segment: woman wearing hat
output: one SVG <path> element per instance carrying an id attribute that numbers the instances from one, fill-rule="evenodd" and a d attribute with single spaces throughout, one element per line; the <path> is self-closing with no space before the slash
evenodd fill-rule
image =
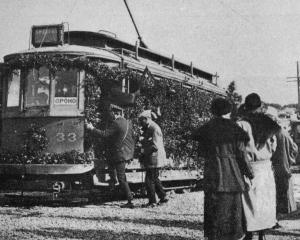
<path id="1" fill-rule="evenodd" d="M 210 240 L 235 240 L 243 238 L 245 228 L 243 219 L 242 198 L 242 194 L 246 189 L 243 175 L 245 175 L 249 178 L 253 177 L 251 168 L 247 162 L 247 158 L 245 150 L 245 145 L 249 139 L 247 135 L 234 121 L 230 120 L 231 104 L 226 99 L 218 98 L 212 102 L 211 111 L 215 117 L 200 128 L 193 132 L 192 138 L 199 142 L 199 154 L 204 157 L 205 161 L 204 168 L 204 191 L 205 195 L 204 202 L 204 235 Z"/>
<path id="2" fill-rule="evenodd" d="M 293 191 L 293 181 L 292 174 L 290 168 L 291 164 L 295 164 L 298 151 L 298 147 L 297 145 L 290 136 L 288 132 L 281 127 L 280 131 L 276 135 L 277 142 L 277 146 L 276 150 L 271 159 L 274 172 L 276 187 L 276 203 L 277 201 L 276 210 L 278 218 L 280 215 L 289 213 L 297 210 L 296 202 L 295 201 Z M 278 113 L 276 109 L 269 107 L 266 112 L 267 115 L 271 117 L 274 121 L 278 121 Z M 278 227 L 281 225 L 277 224 L 276 226 Z"/>
<path id="3" fill-rule="evenodd" d="M 247 230 L 247 234 L 244 240 L 249 240 L 253 238 L 252 232 L 259 232 L 259 239 L 262 240 L 264 237 L 264 230 L 271 228 L 276 224 L 276 199 L 275 182 L 270 159 L 276 148 L 276 139 L 275 135 L 280 129 L 279 125 L 261 111 L 261 101 L 259 95 L 252 93 L 245 98 L 245 105 L 244 103 L 245 112 L 244 116 L 238 123 L 248 134 L 250 140 L 247 146 L 247 155 L 254 172 L 254 179 L 248 181 L 249 185 L 249 191 L 244 192 L 242 196 Z"/>

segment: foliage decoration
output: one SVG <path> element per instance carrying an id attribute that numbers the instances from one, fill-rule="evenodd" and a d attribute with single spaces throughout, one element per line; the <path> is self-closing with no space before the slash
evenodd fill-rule
<path id="1" fill-rule="evenodd" d="M 140 96 L 136 95 L 135 104 L 130 106 L 125 106 L 126 117 L 133 121 L 135 131 L 138 140 L 139 131 L 137 117 L 140 112 L 147 109 L 155 110 L 159 108 L 162 113 L 160 117 L 156 120 L 163 130 L 165 145 L 168 156 L 174 160 L 176 166 L 191 166 L 198 165 L 202 166 L 202 160 L 197 159 L 197 145 L 189 139 L 189 136 L 194 129 L 209 120 L 211 116 L 209 111 L 210 103 L 215 96 L 214 93 L 207 92 L 196 87 L 192 86 L 185 87 L 182 83 L 169 79 L 153 77 L 148 70 L 149 74 L 142 74 L 133 70 L 116 67 L 110 67 L 98 59 L 94 59 L 86 57 L 77 57 L 60 54 L 25 54 L 15 58 L 9 62 L 11 70 L 45 66 L 49 68 L 51 74 L 55 75 L 56 72 L 75 68 L 79 70 L 84 70 L 86 74 L 84 83 L 85 93 L 85 117 L 98 128 L 103 128 L 107 126 L 106 104 L 114 100 L 113 89 L 118 89 L 124 79 L 130 82 L 131 90 L 129 94 L 140 92 Z M 85 149 L 87 150 L 93 147 L 96 151 L 95 153 L 98 158 L 105 158 L 105 142 L 100 139 L 96 139 L 90 134 L 86 134 L 85 139 Z M 46 155 L 48 160 L 41 160 L 41 162 L 49 163 L 54 161 L 63 162 L 67 162 L 70 160 L 53 160 L 55 155 L 58 159 L 62 159 L 54 154 Z M 28 161 L 33 163 L 36 161 Z"/>
<path id="2" fill-rule="evenodd" d="M 16 151 L 6 150 L 2 149 L 0 153 L 0 162 L 3 164 L 12 164 L 10 163 L 19 164 L 82 164 L 91 163 L 93 158 L 90 153 L 80 153 L 77 151 L 73 151 L 61 153 L 48 153 L 44 151 L 47 149 L 48 143 L 48 139 L 46 135 L 46 129 L 38 126 L 35 124 L 31 124 L 29 128 L 22 134 L 23 141 L 23 145 L 20 151 Z"/>

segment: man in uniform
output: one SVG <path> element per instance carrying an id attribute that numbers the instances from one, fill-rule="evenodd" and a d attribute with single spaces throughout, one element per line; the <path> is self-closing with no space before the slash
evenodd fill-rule
<path id="1" fill-rule="evenodd" d="M 111 179 L 114 175 L 115 171 L 119 182 L 121 189 L 125 192 L 128 202 L 120 207 L 135 208 L 132 202 L 133 198 L 132 194 L 127 181 L 125 172 L 126 168 L 126 162 L 133 159 L 135 142 L 134 141 L 132 123 L 128 120 L 123 117 L 123 109 L 115 105 L 111 104 L 110 107 L 110 114 L 113 120 L 109 127 L 107 129 L 103 130 L 96 129 L 90 122 L 86 124 L 87 129 L 90 129 L 92 132 L 101 137 L 107 138 L 107 140 L 111 143 L 108 162 L 110 173 Z"/>

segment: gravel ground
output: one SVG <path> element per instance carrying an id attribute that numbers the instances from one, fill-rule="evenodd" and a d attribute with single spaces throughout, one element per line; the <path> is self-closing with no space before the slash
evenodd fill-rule
<path id="1" fill-rule="evenodd" d="M 169 239 L 180 240 L 203 239 L 203 192 L 192 192 L 183 194 L 171 194 L 169 203 L 150 209 L 141 208 L 142 204 L 146 203 L 146 199 L 135 199 L 134 203 L 138 206 L 134 209 L 122 209 L 119 207 L 125 201 L 117 201 L 96 205 L 88 205 L 81 207 L 52 207 L 38 206 L 30 208 L 10 207 L 0 207 L 0 239 L 35 239 L 39 240 L 52 239 L 66 239 L 68 240 L 83 239 Z M 267 232 L 267 240 L 290 240 L 300 239 L 300 211 L 299 211 L 279 221 L 283 228 Z M 295 189 L 298 205 L 300 201 L 300 177 L 297 176 Z"/>

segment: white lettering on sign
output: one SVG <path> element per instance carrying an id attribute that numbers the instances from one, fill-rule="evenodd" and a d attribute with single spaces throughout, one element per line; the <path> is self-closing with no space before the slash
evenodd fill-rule
<path id="1" fill-rule="evenodd" d="M 77 103 L 77 98 L 75 97 L 55 97 L 54 100 L 54 105 L 76 105 Z"/>
<path id="2" fill-rule="evenodd" d="M 59 133 L 56 134 L 56 141 L 59 142 L 69 141 L 70 142 L 76 142 L 77 140 L 77 138 L 76 133 L 72 132 L 71 133 L 67 133 L 67 134 L 59 132 Z"/>

